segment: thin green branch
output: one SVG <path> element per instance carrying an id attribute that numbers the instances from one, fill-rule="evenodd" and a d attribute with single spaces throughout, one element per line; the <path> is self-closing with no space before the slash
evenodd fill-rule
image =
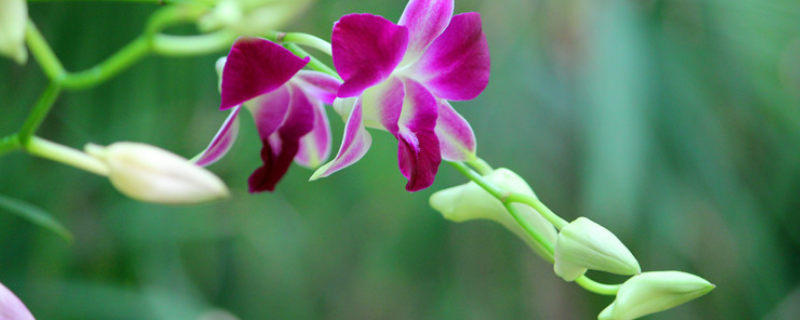
<path id="1" fill-rule="evenodd" d="M 34 136 L 26 147 L 26 149 L 30 154 L 72 166 L 102 176 L 108 176 L 109 170 L 105 164 L 99 160 L 79 150 L 62 145 Z"/>
<path id="2" fill-rule="evenodd" d="M 65 89 L 77 90 L 88 88 L 103 82 L 118 74 L 144 57 L 150 52 L 150 47 L 148 38 L 144 37 L 139 37 L 124 47 L 119 51 L 101 63 L 87 70 L 70 74 L 61 81 Z"/>
<path id="3" fill-rule="evenodd" d="M 543 203 L 536 197 L 518 193 L 513 193 L 508 196 L 508 200 L 512 202 L 521 203 L 525 204 L 531 207 L 537 211 L 543 216 L 558 229 L 560 230 L 569 223 L 568 222 L 553 212 Z"/>
<path id="4" fill-rule="evenodd" d="M 53 81 L 58 81 L 67 76 L 67 72 L 38 29 L 35 25 L 29 18 L 26 30 L 26 41 L 30 51 L 41 67 L 46 75 Z"/>
<path id="5" fill-rule="evenodd" d="M 286 48 L 301 58 L 310 57 L 309 67 L 317 71 L 325 73 L 330 75 L 340 80 L 342 79 L 337 72 L 328 66 L 306 52 L 297 45 L 293 43 L 286 43 L 285 46 Z"/>
<path id="6" fill-rule="evenodd" d="M 492 173 L 493 169 L 487 162 L 482 159 L 476 157 L 475 159 L 468 161 L 465 162 L 472 167 L 482 175 L 488 175 Z"/>
<path id="7" fill-rule="evenodd" d="M 576 283 L 585 289 L 591 292 L 602 295 L 608 295 L 612 296 L 617 294 L 621 286 L 620 284 L 613 285 L 600 283 L 593 280 L 584 275 L 576 279 L 575 282 Z"/>
<path id="8" fill-rule="evenodd" d="M 288 43 L 294 43 L 305 46 L 313 48 L 322 52 L 330 56 L 332 55 L 332 47 L 330 43 L 324 40 L 312 35 L 304 33 L 294 32 L 291 32 L 283 34 L 282 41 Z"/>
<path id="9" fill-rule="evenodd" d="M 31 138 L 39 128 L 46 117 L 49 113 L 53 105 L 61 91 L 61 87 L 55 82 L 51 82 L 42 93 L 20 129 L 18 137 L 19 141 L 23 146 L 27 146 Z"/>
<path id="10" fill-rule="evenodd" d="M 0 156 L 1 156 L 7 153 L 21 149 L 21 144 L 19 140 L 18 134 L 14 134 L 7 136 L 0 139 Z"/>
<path id="11" fill-rule="evenodd" d="M 167 56 L 188 56 L 213 53 L 221 51 L 229 47 L 238 35 L 234 32 L 229 30 L 223 30 L 212 33 L 193 36 L 178 36 L 159 34 L 154 36 L 152 40 L 152 48 L 154 53 Z"/>

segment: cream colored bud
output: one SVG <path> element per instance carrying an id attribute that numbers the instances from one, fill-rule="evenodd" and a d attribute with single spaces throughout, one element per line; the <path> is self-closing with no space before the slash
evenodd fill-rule
<path id="1" fill-rule="evenodd" d="M 197 26 L 204 32 L 218 29 L 227 28 L 244 35 L 259 36 L 282 27 L 297 15 L 308 7 L 310 0 L 221 0 L 210 13 L 200 19 Z"/>
<path id="2" fill-rule="evenodd" d="M 196 165 L 183 158 L 168 151 L 146 144 L 130 142 L 118 142 L 106 147 L 90 144 L 85 147 L 86 152 L 104 162 L 109 168 L 109 178 L 114 187 L 127 196 L 141 201 L 165 204 L 189 204 L 206 202 L 227 197 L 230 193 L 224 183 L 216 176 L 204 168 Z"/>
<path id="3" fill-rule="evenodd" d="M 654 313 L 669 309 L 704 295 L 716 287 L 704 279 L 691 274 L 677 271 L 661 271 L 659 272 L 648 272 L 632 277 L 622 285 L 614 302 L 601 312 L 598 317 L 599 320 L 630 320 Z"/>
<path id="4" fill-rule="evenodd" d="M 572 281 L 581 276 L 589 269 L 604 271 L 617 274 L 632 275 L 640 273 L 641 269 L 638 262 L 632 254 L 613 233 L 596 223 L 584 217 L 580 217 L 566 226 L 559 233 L 555 245 L 555 259 L 554 270 L 557 275 L 568 281 Z"/>
<path id="5" fill-rule="evenodd" d="M 5 56 L 11 58 L 19 64 L 24 65 L 27 60 L 27 51 L 25 47 L 25 36 L 28 17 L 26 0 L 0 0 L 0 56 Z"/>
<path id="6" fill-rule="evenodd" d="M 460 222 L 477 219 L 485 219 L 495 221 L 508 229 L 526 242 L 531 249 L 546 260 L 550 261 L 546 249 L 528 235 L 526 231 L 521 227 L 505 208 L 502 203 L 475 183 L 471 182 L 466 184 L 439 191 L 433 194 L 430 199 L 430 205 L 447 219 L 456 222 Z M 534 193 L 523 179 L 508 169 L 501 168 L 484 177 L 503 190 L 536 197 Z M 514 203 L 513 205 L 520 214 L 522 219 L 526 220 L 547 241 L 554 244 L 557 235 L 555 227 L 538 212 L 524 204 Z"/>

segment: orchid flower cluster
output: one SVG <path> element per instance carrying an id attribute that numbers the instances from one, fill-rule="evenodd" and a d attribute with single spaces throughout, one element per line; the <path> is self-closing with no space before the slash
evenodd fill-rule
<path id="1" fill-rule="evenodd" d="M 168 5 L 159 19 L 153 19 L 141 41 L 127 49 L 141 55 L 199 53 L 233 43 L 227 56 L 218 59 L 217 68 L 220 78 L 221 110 L 230 113 L 206 148 L 191 160 L 143 143 L 118 142 L 106 147 L 88 144 L 82 152 L 35 136 L 36 130 L 61 90 L 88 87 L 104 81 L 127 67 L 124 59 L 111 59 L 92 74 L 66 72 L 27 16 L 24 0 L 1 0 L 0 53 L 22 64 L 28 60 L 26 45 L 52 81 L 21 130 L 0 140 L 0 155 L 17 149 L 108 177 L 112 185 L 122 193 L 140 201 L 174 204 L 198 203 L 228 197 L 230 193 L 224 183 L 204 167 L 213 164 L 229 152 L 239 132 L 241 109 L 247 109 L 254 120 L 261 143 L 261 164 L 248 179 L 249 192 L 273 191 L 293 163 L 315 170 L 309 179 L 324 178 L 354 164 L 366 154 L 372 142 L 368 128 L 387 132 L 396 138 L 399 172 L 407 179 L 406 190 L 412 192 L 431 187 L 443 159 L 472 181 L 432 194 L 429 204 L 447 219 L 457 222 L 479 219 L 494 220 L 522 239 L 533 252 L 554 265 L 555 275 L 595 293 L 617 297 L 597 319 L 633 319 L 676 306 L 710 292 L 715 286 L 698 276 L 678 271 L 643 272 L 636 258 L 612 232 L 583 216 L 569 223 L 545 206 L 525 180 L 507 168 L 494 169 L 477 156 L 476 138 L 468 122 L 456 111 L 451 102 L 475 99 L 488 85 L 490 77 L 490 53 L 479 12 L 454 14 L 454 0 L 410 0 L 397 23 L 377 15 L 366 13 L 345 15 L 333 24 L 331 42 L 306 34 L 277 32 L 268 21 L 272 15 L 283 18 L 305 6 L 307 1 L 247 1 L 221 0 L 210 5 L 190 2 Z M 195 20 L 203 31 L 215 36 L 197 48 L 175 46 L 170 40 L 177 37 L 160 33 L 165 26 Z M 0 314 L 5 319 L 33 319 L 23 304 L 7 289 L 0 284 Z M 328 106 L 346 122 L 338 151 L 329 161 L 334 137 L 328 118 Z M 585 276 L 589 269 L 632 277 L 620 285 L 602 284 Z M 306 45 L 331 55 L 335 71 L 296 45 Z"/>

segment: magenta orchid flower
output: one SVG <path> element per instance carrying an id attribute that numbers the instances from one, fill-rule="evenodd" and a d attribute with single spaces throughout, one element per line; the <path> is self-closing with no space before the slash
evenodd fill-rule
<path id="1" fill-rule="evenodd" d="M 18 297 L 1 283 L 0 284 L 0 320 L 34 320 L 33 316 L 27 308 Z"/>
<path id="2" fill-rule="evenodd" d="M 330 127 L 323 104 L 332 104 L 341 81 L 331 76 L 318 72 L 300 70 L 309 62 L 309 58 L 301 59 L 283 47 L 265 39 L 241 38 L 234 43 L 223 67 L 221 85 L 221 110 L 232 109 L 231 113 L 209 145 L 196 159 L 198 165 L 209 165 L 218 160 L 229 151 L 239 131 L 238 114 L 243 105 L 252 113 L 263 145 L 261 153 L 263 164 L 250 177 L 248 181 L 250 192 L 272 191 L 288 169 L 292 161 L 309 168 L 315 168 L 328 158 L 331 147 Z"/>
<path id="3" fill-rule="evenodd" d="M 453 16 L 454 0 L 410 0 L 397 25 L 382 17 L 370 14 L 352 14 L 342 17 L 334 26 L 332 36 L 333 63 L 344 81 L 337 93 L 338 101 L 333 105 L 347 120 L 343 141 L 336 158 L 316 171 L 312 179 L 327 176 L 352 164 L 364 156 L 371 143 L 371 137 L 365 128 L 370 127 L 388 131 L 398 139 L 398 160 L 401 173 L 409 180 L 406 189 L 413 192 L 432 185 L 441 160 L 463 161 L 475 158 L 475 141 L 471 126 L 449 105 L 448 100 L 470 100 L 480 94 L 488 84 L 490 69 L 489 53 L 479 14 L 472 12 Z"/>

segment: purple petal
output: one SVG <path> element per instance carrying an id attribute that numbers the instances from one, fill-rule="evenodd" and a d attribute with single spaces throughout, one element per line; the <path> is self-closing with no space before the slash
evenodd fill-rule
<path id="1" fill-rule="evenodd" d="M 263 139 L 268 139 L 280 126 L 283 122 L 292 101 L 292 96 L 288 86 L 283 86 L 271 92 L 258 97 L 249 102 L 245 105 L 253 115 L 259 136 Z"/>
<path id="2" fill-rule="evenodd" d="M 384 82 L 366 91 L 362 96 L 362 103 L 366 114 L 368 115 L 366 120 L 378 120 L 382 127 L 394 135 L 399 132 L 398 122 L 402 113 L 405 93 L 405 88 L 403 83 L 398 77 L 391 77 Z M 369 115 L 377 115 L 373 117 L 369 117 Z"/>
<path id="3" fill-rule="evenodd" d="M 418 191 L 429 187 L 433 182 L 439 166 L 441 162 L 441 157 L 438 140 L 434 132 L 430 131 L 425 131 L 411 135 L 401 134 L 398 138 L 399 143 L 398 154 L 398 159 L 401 171 L 409 180 L 406 186 L 406 190 L 410 192 Z"/>
<path id="4" fill-rule="evenodd" d="M 34 320 L 33 316 L 27 308 L 18 297 L 1 283 L 0 284 L 0 320 Z"/>
<path id="5" fill-rule="evenodd" d="M 310 61 L 309 57 L 302 59 L 296 56 L 286 49 L 268 40 L 256 38 L 239 38 L 233 45 L 223 69 L 221 89 L 221 104 L 220 109 L 224 110 L 241 104 L 260 95 L 267 93 L 278 88 L 290 79 Z"/>
<path id="6" fill-rule="evenodd" d="M 459 114 L 455 110 L 446 100 L 440 100 L 438 106 L 438 116 L 435 131 L 440 143 L 440 147 L 443 159 L 450 161 L 467 161 L 475 158 L 476 146 L 476 141 L 474 133 L 469 123 Z"/>
<path id="7" fill-rule="evenodd" d="M 408 79 L 404 80 L 405 88 L 405 95 L 402 112 L 398 121 L 399 130 L 396 134 L 399 143 L 398 150 L 398 160 L 401 173 L 409 180 L 406 186 L 407 191 L 417 191 L 429 187 L 433 182 L 441 160 L 440 144 L 435 132 L 438 114 L 436 98 L 421 83 Z"/>
<path id="8" fill-rule="evenodd" d="M 452 17 L 454 9 L 454 0 L 411 0 L 407 5 L 403 14 L 400 19 L 398 24 L 409 28 L 409 40 L 408 49 L 403 61 L 402 65 L 415 61 L 425 50 L 447 27 Z"/>
<path id="9" fill-rule="evenodd" d="M 314 125 L 312 130 L 300 140 L 300 148 L 295 158 L 295 162 L 303 166 L 311 168 L 316 168 L 329 157 L 332 142 L 330 125 L 326 114 L 324 105 L 321 103 L 315 103 L 314 112 Z"/>
<path id="10" fill-rule="evenodd" d="M 250 193 L 266 191 L 273 191 L 276 185 L 285 174 L 298 151 L 301 138 L 313 129 L 314 121 L 314 107 L 300 88 L 290 84 L 289 89 L 291 97 L 289 109 L 285 119 L 278 130 L 267 139 L 262 139 L 263 147 L 261 153 L 263 165 L 254 172 L 248 180 Z"/>
<path id="11" fill-rule="evenodd" d="M 239 129 L 238 113 L 242 107 L 235 107 L 232 111 L 206 149 L 197 156 L 195 158 L 195 163 L 200 166 L 207 166 L 213 164 L 224 156 L 231 148 L 237 136 Z"/>
<path id="12" fill-rule="evenodd" d="M 365 89 L 378 83 L 387 78 L 402 60 L 408 44 L 408 28 L 396 25 L 381 16 L 366 14 L 351 14 L 344 16 L 334 24 L 332 35 L 332 55 L 334 66 L 344 81 L 338 92 L 338 97 L 354 97 L 360 95 Z"/>
<path id="13" fill-rule="evenodd" d="M 356 103 L 350 115 L 345 127 L 345 134 L 339 151 L 335 159 L 321 167 L 312 175 L 311 180 L 328 176 L 333 173 L 353 164 L 359 160 L 365 155 L 371 144 L 371 137 L 364 127 L 362 120 L 362 105 L 359 99 Z"/>
<path id="14" fill-rule="evenodd" d="M 490 72 L 490 57 L 486 37 L 482 31 L 480 14 L 474 13 L 465 13 L 454 16 L 446 30 L 433 42 L 423 56 L 414 65 L 414 78 L 426 85 L 437 97 L 450 100 L 467 100 L 475 98 L 484 90 L 488 83 Z"/>
<path id="15" fill-rule="evenodd" d="M 342 82 L 336 78 L 330 75 L 324 73 L 312 71 L 300 70 L 292 80 L 302 84 L 300 85 L 306 93 L 326 104 L 332 104 L 336 97 L 337 92 Z"/>

